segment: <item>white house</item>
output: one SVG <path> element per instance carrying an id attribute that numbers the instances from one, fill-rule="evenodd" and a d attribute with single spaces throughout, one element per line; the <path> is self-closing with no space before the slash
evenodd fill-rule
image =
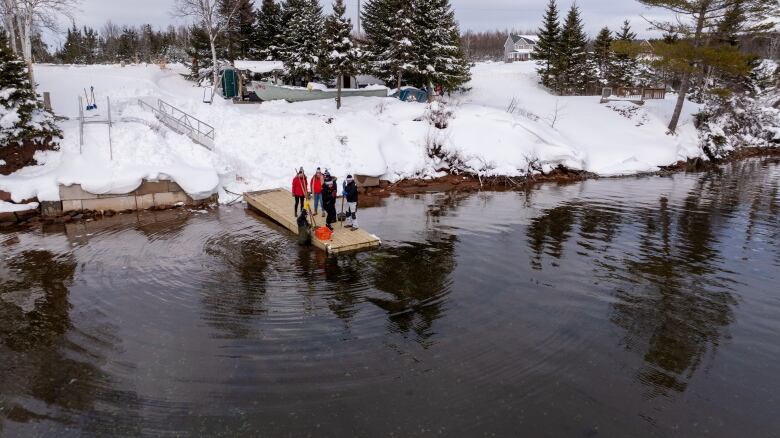
<path id="1" fill-rule="evenodd" d="M 505 43 L 505 62 L 524 61 L 532 60 L 532 53 L 538 40 L 538 36 L 534 35 L 521 35 L 513 33 L 510 33 Z"/>

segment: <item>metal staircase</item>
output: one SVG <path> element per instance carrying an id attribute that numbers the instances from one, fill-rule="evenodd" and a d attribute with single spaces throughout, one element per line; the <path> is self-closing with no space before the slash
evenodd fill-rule
<path id="1" fill-rule="evenodd" d="M 141 107 L 152 111 L 156 118 L 170 129 L 178 133 L 185 135 L 194 141 L 210 150 L 214 150 L 215 132 L 214 127 L 188 114 L 160 99 L 157 100 L 157 108 L 139 98 L 138 102 Z"/>

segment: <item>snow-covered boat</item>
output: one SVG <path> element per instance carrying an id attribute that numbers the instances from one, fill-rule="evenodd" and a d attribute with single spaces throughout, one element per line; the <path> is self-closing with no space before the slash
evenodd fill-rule
<path id="1" fill-rule="evenodd" d="M 335 89 L 327 89 L 316 87 L 298 87 L 279 85 L 274 84 L 268 81 L 252 81 L 248 88 L 248 91 L 254 91 L 258 97 L 264 101 L 277 100 L 285 100 L 289 102 L 295 102 L 326 99 L 335 99 L 337 90 Z M 342 89 L 342 97 L 362 96 L 365 97 L 387 97 L 388 89 L 383 86 L 368 86 L 370 87 L 359 89 Z"/>

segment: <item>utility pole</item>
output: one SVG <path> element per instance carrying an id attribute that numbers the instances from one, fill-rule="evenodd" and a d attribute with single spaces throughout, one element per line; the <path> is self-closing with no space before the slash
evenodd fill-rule
<path id="1" fill-rule="evenodd" d="M 360 38 L 360 0 L 357 0 L 358 4 L 358 38 Z"/>

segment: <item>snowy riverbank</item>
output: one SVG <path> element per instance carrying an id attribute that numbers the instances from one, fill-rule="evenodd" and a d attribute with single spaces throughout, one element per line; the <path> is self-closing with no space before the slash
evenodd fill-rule
<path id="1" fill-rule="evenodd" d="M 41 165 L 26 168 L 8 176 L 0 176 L 0 190 L 11 192 L 15 201 L 36 197 L 40 200 L 57 200 L 57 184 L 79 183 L 94 193 L 120 193 L 132 190 L 144 179 L 172 179 L 196 199 L 218 192 L 223 200 L 234 199 L 221 188 L 235 192 L 286 186 L 294 169 L 302 165 L 310 172 L 319 165 L 337 175 L 352 173 L 379 176 L 391 180 L 437 176 L 442 163 L 428 155 L 428 145 L 439 144 L 444 154 L 457 157 L 462 168 L 485 175 L 521 176 L 540 169 L 547 171 L 557 166 L 609 176 L 651 171 L 687 158 L 700 156 L 691 116 L 698 106 L 688 102 L 678 136 L 666 136 L 665 126 L 675 103 L 672 97 L 639 107 L 629 103 L 599 104 L 599 97 L 555 97 L 538 87 L 533 63 L 487 63 L 474 66 L 470 92 L 448 98 L 448 108 L 454 111 L 446 129 L 436 129 L 426 119 L 427 105 L 386 98 L 361 97 L 347 98 L 340 112 L 330 100 L 295 103 L 270 102 L 259 105 L 236 105 L 217 98 L 212 106 L 202 103 L 203 91 L 181 78 L 182 66 L 161 70 L 156 65 L 116 66 L 35 66 L 40 91 L 50 91 L 55 112 L 71 119 L 62 123 L 65 136 L 60 151 L 41 154 Z M 151 101 L 160 98 L 216 127 L 215 147 L 213 153 L 160 125 L 151 114 L 136 105 L 139 98 Z M 94 85 L 98 109 L 87 114 L 105 118 L 105 97 L 110 96 L 114 121 L 111 160 L 106 125 L 87 125 L 84 146 L 79 154 L 77 97 Z M 514 112 L 506 111 L 514 98 Z"/>

